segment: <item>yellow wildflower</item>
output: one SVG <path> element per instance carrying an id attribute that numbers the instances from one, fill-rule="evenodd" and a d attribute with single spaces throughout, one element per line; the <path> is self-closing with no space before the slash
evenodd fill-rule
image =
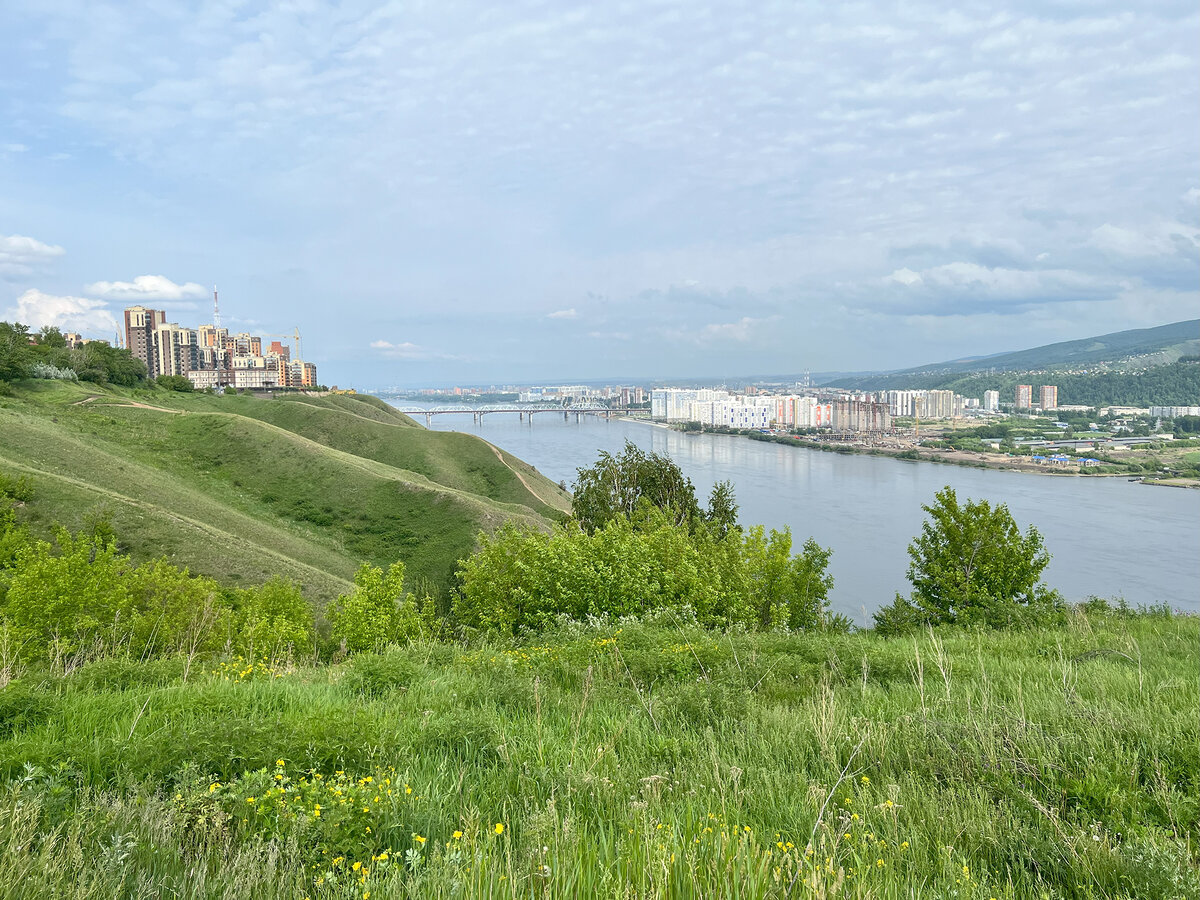
<path id="1" fill-rule="evenodd" d="M 496 823 L 494 827 L 494 833 L 497 835 L 501 835 L 504 830 L 504 825 L 501 823 Z"/>

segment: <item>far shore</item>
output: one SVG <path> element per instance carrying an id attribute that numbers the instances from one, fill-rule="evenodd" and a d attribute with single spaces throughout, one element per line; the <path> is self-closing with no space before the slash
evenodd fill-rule
<path id="1" fill-rule="evenodd" d="M 1027 457 L 940 448 L 896 448 L 825 441 L 806 440 L 802 438 L 792 442 L 768 441 L 810 450 L 886 457 L 915 462 L 930 462 L 958 466 L 1020 472 L 1029 474 L 1061 477 L 1120 478 L 1152 485 L 1196 489 L 1200 489 L 1200 478 L 1156 478 L 1125 472 L 1081 473 L 1078 467 L 1035 462 Z M 654 427 L 678 430 L 672 425 L 642 418 L 622 417 L 623 421 L 638 422 Z M 753 439 L 750 435 L 718 432 L 693 432 L 702 434 Z"/>

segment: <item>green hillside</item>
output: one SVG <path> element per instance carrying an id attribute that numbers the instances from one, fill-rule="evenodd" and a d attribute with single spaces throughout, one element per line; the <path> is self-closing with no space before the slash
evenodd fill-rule
<path id="1" fill-rule="evenodd" d="M 512 518 L 543 526 L 569 505 L 567 495 L 529 466 L 473 436 L 430 432 L 375 398 L 347 395 L 270 400 L 151 390 L 109 389 L 69 382 L 25 381 L 0 400 L 0 472 L 32 477 L 37 499 L 21 511 L 37 532 L 48 533 L 55 521 L 76 529 L 96 515 L 110 515 L 117 534 L 136 560 L 161 556 L 228 584 L 252 584 L 278 573 L 299 581 L 314 600 L 325 601 L 346 590 L 355 570 L 364 560 L 380 566 L 402 559 L 413 577 L 443 588 L 449 583 L 457 560 L 473 549 L 477 534 Z"/>
<path id="2" fill-rule="evenodd" d="M 1176 363 L 1183 357 L 1200 355 L 1200 320 L 1190 320 L 1151 328 L 1130 330 L 984 357 L 967 358 L 925 365 L 899 371 L 848 377 L 829 382 L 829 386 L 861 390 L 951 387 L 953 382 L 973 373 L 986 372 L 994 373 L 1092 369 L 1110 367 L 1142 370 Z"/>

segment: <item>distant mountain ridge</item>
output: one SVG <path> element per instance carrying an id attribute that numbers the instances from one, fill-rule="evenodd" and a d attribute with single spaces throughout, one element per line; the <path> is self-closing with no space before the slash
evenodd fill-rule
<path id="1" fill-rule="evenodd" d="M 896 371 L 836 379 L 826 382 L 827 386 L 863 390 L 895 389 L 904 386 L 927 388 L 941 386 L 933 382 L 957 380 L 971 373 L 1061 370 L 1107 366 L 1120 366 L 1146 368 L 1171 364 L 1183 357 L 1200 355 L 1200 318 L 1150 328 L 1129 330 L 982 357 L 968 357 Z"/>

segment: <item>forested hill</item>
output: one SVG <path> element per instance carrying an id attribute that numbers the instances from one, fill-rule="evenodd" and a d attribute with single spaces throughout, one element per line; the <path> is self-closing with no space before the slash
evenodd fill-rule
<path id="1" fill-rule="evenodd" d="M 543 526 L 570 506 L 567 494 L 527 464 L 471 435 L 428 431 L 376 398 L 360 395 L 277 395 L 277 399 L 185 393 L 152 387 L 116 388 L 71 381 L 29 379 L 14 382 L 0 398 L 0 474 L 32 482 L 34 497 L 18 512 L 38 533 L 49 534 L 55 522 L 74 530 L 105 516 L 135 562 L 165 555 L 172 562 L 232 586 L 258 584 L 277 574 L 299 581 L 310 598 L 322 602 L 344 593 L 362 562 L 383 566 L 403 560 L 412 576 L 441 588 L 449 585 L 458 560 L 472 551 L 478 535 L 512 519 Z"/>
<path id="2" fill-rule="evenodd" d="M 954 376 L 936 376 L 930 375 L 906 377 L 886 389 L 948 389 L 966 397 L 982 397 L 985 390 L 998 390 L 1004 402 L 1012 402 L 1017 383 L 1032 384 L 1035 398 L 1042 384 L 1058 385 L 1058 401 L 1060 405 L 1108 406 L 1200 405 L 1200 362 L 1190 359 L 1137 372 L 1104 371 L 1092 373 L 1071 374 L 1060 372 L 998 372 L 994 374 L 973 373 Z"/>
<path id="3" fill-rule="evenodd" d="M 1151 328 L 1130 330 L 985 357 L 967 358 L 921 366 L 895 372 L 849 377 L 830 382 L 828 386 L 864 390 L 948 388 L 967 394 L 956 385 L 969 383 L 968 376 L 987 372 L 995 383 L 1003 373 L 1038 372 L 1070 373 L 1078 375 L 1143 373 L 1170 366 L 1182 359 L 1200 356 L 1200 318 Z M 1116 403 L 1136 402 L 1122 399 L 1138 389 L 1133 382 L 1124 383 L 1117 379 L 1096 382 L 1097 398 L 1105 391 L 1113 392 L 1112 396 L 1105 395 L 1098 402 Z M 1164 383 L 1174 381 L 1181 373 L 1186 384 L 1187 369 L 1161 373 Z M 1165 404 L 1200 403 L 1194 396 L 1190 399 L 1154 399 Z M 1061 395 L 1062 375 L 1049 382 L 1059 384 L 1061 403 L 1090 402 L 1086 400 L 1067 400 Z M 998 386 L 989 382 L 987 389 Z M 1082 381 L 1078 393 L 1083 394 Z"/>

